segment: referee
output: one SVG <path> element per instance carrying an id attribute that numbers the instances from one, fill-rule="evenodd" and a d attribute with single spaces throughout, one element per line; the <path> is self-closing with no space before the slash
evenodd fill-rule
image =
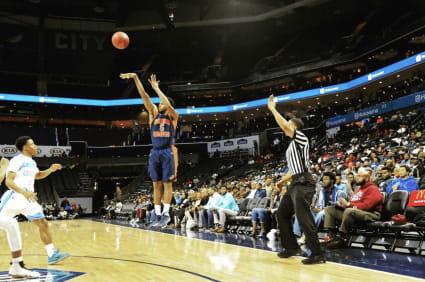
<path id="1" fill-rule="evenodd" d="M 270 95 L 268 103 L 268 108 L 273 114 L 278 124 L 288 137 L 292 139 L 286 151 L 286 159 L 289 167 L 289 171 L 282 179 L 279 184 L 292 179 L 291 185 L 289 187 L 287 192 L 283 197 L 280 203 L 278 211 L 278 223 L 280 231 L 281 243 L 285 250 L 277 254 L 281 258 L 287 258 L 297 255 L 301 255 L 301 251 L 293 231 L 293 226 L 292 222 L 294 213 L 298 219 L 300 226 L 306 237 L 306 243 L 311 252 L 311 256 L 301 262 L 304 264 L 313 264 L 322 263 L 326 261 L 325 257 L 320 250 L 320 244 L 317 235 L 315 223 L 310 208 L 315 191 L 315 183 L 309 171 L 309 139 L 300 131 L 304 123 L 299 119 L 293 118 L 288 122 L 276 109 L 276 105 L 273 95 Z"/>

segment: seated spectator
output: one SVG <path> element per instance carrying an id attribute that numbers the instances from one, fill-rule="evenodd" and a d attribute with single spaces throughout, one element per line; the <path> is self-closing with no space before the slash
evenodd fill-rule
<path id="1" fill-rule="evenodd" d="M 174 197 L 176 204 L 176 205 L 180 205 L 182 202 L 182 197 L 179 192 L 175 192 Z"/>
<path id="2" fill-rule="evenodd" d="M 272 180 L 271 178 L 267 178 L 266 183 L 265 181 L 265 186 L 266 196 L 269 197 L 271 196 L 274 191 L 274 189 L 273 185 Z"/>
<path id="3" fill-rule="evenodd" d="M 253 230 L 251 234 L 251 236 L 256 236 L 257 218 L 257 216 L 260 222 L 261 227 L 260 236 L 263 236 L 265 233 L 265 225 L 264 225 L 266 213 L 271 211 L 271 207 L 273 207 L 275 202 L 280 200 L 280 188 L 276 186 L 271 196 L 270 206 L 266 208 L 254 208 L 251 213 L 251 217 Z"/>
<path id="4" fill-rule="evenodd" d="M 255 194 L 254 195 L 254 199 L 258 198 L 262 199 L 262 198 L 266 197 L 267 194 L 266 190 L 262 189 L 262 185 L 261 183 L 257 183 L 256 188 Z"/>
<path id="5" fill-rule="evenodd" d="M 242 187 L 240 193 L 240 198 L 247 198 L 250 193 L 251 193 L 251 189 L 250 186 L 245 186 L 247 187 Z"/>
<path id="6" fill-rule="evenodd" d="M 62 207 L 59 213 L 57 218 L 60 219 L 67 219 L 67 215 L 68 215 L 67 211 Z"/>
<path id="7" fill-rule="evenodd" d="M 421 161 L 419 161 L 417 156 L 412 154 L 410 160 L 412 168 L 410 174 L 412 176 L 415 178 L 421 178 L 424 174 L 425 176 L 425 169 Z"/>
<path id="8" fill-rule="evenodd" d="M 201 193 L 196 191 L 194 201 L 193 200 L 189 208 L 186 209 L 185 214 L 185 220 L 186 222 L 189 220 L 194 220 L 196 224 L 197 220 L 197 216 L 196 208 L 200 205 L 201 201 Z"/>
<path id="9" fill-rule="evenodd" d="M 336 174 L 335 179 L 335 187 L 339 190 L 343 191 L 345 194 L 346 190 L 346 184 L 343 184 L 342 182 L 342 178 L 340 174 Z"/>
<path id="10" fill-rule="evenodd" d="M 400 167 L 396 167 L 393 169 L 394 179 L 395 180 L 399 178 L 400 178 Z"/>
<path id="11" fill-rule="evenodd" d="M 84 213 L 84 212 L 80 204 L 79 203 L 76 209 L 76 212 L 78 216 L 82 216 Z"/>
<path id="12" fill-rule="evenodd" d="M 400 168 L 400 178 L 396 179 L 393 180 L 388 186 L 386 190 L 387 194 L 391 194 L 393 191 L 402 190 L 408 191 L 410 193 L 415 190 L 418 190 L 418 184 L 414 178 L 413 176 L 409 176 L 410 167 L 407 165 L 401 165 Z"/>
<path id="13" fill-rule="evenodd" d="M 121 212 L 123 205 L 121 201 L 119 199 L 115 206 L 115 214 L 119 214 Z"/>
<path id="14" fill-rule="evenodd" d="M 50 212 L 53 216 L 54 217 L 56 217 L 58 215 L 59 211 L 59 209 L 56 203 L 53 203 L 53 204 L 52 208 Z"/>
<path id="15" fill-rule="evenodd" d="M 252 181 L 250 184 L 250 192 L 246 198 L 251 199 L 253 199 L 257 191 L 256 192 L 257 188 L 256 190 L 257 187 L 256 182 Z"/>
<path id="16" fill-rule="evenodd" d="M 346 187 L 341 185 L 338 186 L 335 184 L 336 180 L 336 176 L 332 173 L 328 172 L 323 175 L 322 179 L 323 183 L 323 187 L 313 198 L 311 212 L 315 221 L 316 227 L 319 227 L 324 220 L 325 212 L 325 207 L 334 206 L 341 199 L 347 199 L 345 191 Z M 298 222 L 298 218 L 295 218 L 294 227 L 294 233 L 297 237 L 301 237 L 301 229 Z M 305 240 L 301 240 L 302 245 Z"/>
<path id="17" fill-rule="evenodd" d="M 379 189 L 381 192 L 385 192 L 387 191 L 387 187 L 391 184 L 394 179 L 392 178 L 392 174 L 390 168 L 386 167 L 382 167 L 384 168 L 381 168 L 381 173 L 380 177 L 376 180 L 376 183 L 379 188 Z"/>
<path id="18" fill-rule="evenodd" d="M 201 217 L 202 215 L 201 211 L 203 210 L 205 205 L 208 203 L 209 197 L 208 189 L 204 188 L 202 188 L 200 194 L 200 202 L 195 206 L 194 210 L 196 225 L 197 223 L 198 227 L 203 226 L 203 222 L 204 218 Z"/>
<path id="19" fill-rule="evenodd" d="M 239 213 L 239 208 L 234 199 L 232 193 L 234 192 L 228 190 L 224 187 L 222 187 L 221 192 L 224 194 L 223 197 L 216 207 L 211 209 L 213 212 L 216 211 L 218 212 L 219 216 L 220 227 L 217 228 L 213 230 L 213 232 L 224 233 L 226 230 L 226 220 L 227 216 L 235 216 Z"/>
<path id="20" fill-rule="evenodd" d="M 60 206 L 65 209 L 66 209 L 66 207 L 70 205 L 69 201 L 68 201 L 67 197 L 63 197 L 65 198 L 63 199 Z M 106 198 L 106 195 L 105 196 Z"/>
<path id="21" fill-rule="evenodd" d="M 182 203 L 173 207 L 172 212 L 169 216 L 174 218 L 174 223 L 176 228 L 180 227 L 181 225 L 186 223 L 185 218 L 185 214 L 186 210 L 190 207 L 195 200 L 195 192 L 191 189 L 188 193 L 187 198 L 184 192 L 182 195 Z"/>
<path id="22" fill-rule="evenodd" d="M 334 206 L 329 206 L 325 208 L 325 215 L 324 228 L 329 230 L 331 239 L 326 244 L 327 249 L 334 249 L 346 246 L 346 237 L 350 228 L 353 228 L 357 224 L 362 224 L 379 220 L 380 220 L 383 203 L 383 197 L 376 185 L 370 181 L 370 174 L 364 169 L 359 169 L 356 180 L 357 184 L 361 186 L 352 195 L 349 202 L 342 198 L 339 199 L 339 203 Z M 337 222 L 341 224 L 338 232 L 335 236 L 333 232 L 337 226 Z"/>
<path id="23" fill-rule="evenodd" d="M 401 160 L 401 165 L 406 165 L 410 166 L 410 157 L 408 153 L 405 153 L 402 162 Z"/>
<path id="24" fill-rule="evenodd" d="M 376 157 L 373 158 L 373 164 L 372 162 L 371 167 L 375 169 L 379 167 L 381 164 L 378 158 Z"/>
<path id="25" fill-rule="evenodd" d="M 355 174 L 351 172 L 350 172 L 347 177 L 346 188 L 346 192 L 348 199 L 356 189 L 356 185 Z"/>
<path id="26" fill-rule="evenodd" d="M 109 204 L 106 208 L 107 213 L 106 215 L 106 219 L 111 219 L 115 218 L 115 203 L 112 201 L 111 200 Z"/>
<path id="27" fill-rule="evenodd" d="M 271 203 L 270 208 L 268 208 L 266 213 L 264 217 L 264 224 L 265 234 L 267 234 L 273 229 L 277 230 L 277 217 L 276 213 L 281 200 L 286 193 L 288 188 L 286 184 L 283 184 L 275 186 L 277 187 L 275 188 L 280 189 L 280 194 L 271 199 Z"/>
<path id="28" fill-rule="evenodd" d="M 210 229 L 213 228 L 214 224 L 214 216 L 211 209 L 216 207 L 219 202 L 220 202 L 222 198 L 222 194 L 218 193 L 216 188 L 210 188 L 208 191 L 209 196 L 207 204 L 205 205 L 201 211 L 200 216 L 201 220 L 200 221 L 200 228 L 206 229 Z M 207 218 L 207 221 L 205 221 L 205 218 Z"/>
<path id="29" fill-rule="evenodd" d="M 140 220 L 140 218 L 142 218 L 142 208 L 147 206 L 143 206 L 144 200 L 144 198 L 142 201 L 142 198 L 138 198 L 137 200 L 137 204 L 135 208 L 135 211 L 133 211 L 131 216 L 132 218 L 130 221 L 130 225 L 136 225 Z"/>

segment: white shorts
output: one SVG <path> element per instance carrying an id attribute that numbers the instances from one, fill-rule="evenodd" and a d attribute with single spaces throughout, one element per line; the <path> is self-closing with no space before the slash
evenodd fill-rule
<path id="1" fill-rule="evenodd" d="M 23 195 L 12 190 L 8 190 L 2 195 L 0 202 L 0 215 L 5 215 L 11 217 L 15 217 L 16 215 L 23 214 L 30 221 L 45 218 L 42 208 L 40 204 L 34 201 L 30 201 L 26 199 Z"/>

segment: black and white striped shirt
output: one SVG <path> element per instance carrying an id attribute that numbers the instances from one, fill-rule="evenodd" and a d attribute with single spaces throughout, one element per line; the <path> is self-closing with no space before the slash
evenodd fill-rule
<path id="1" fill-rule="evenodd" d="M 302 173 L 308 172 L 309 162 L 309 141 L 305 134 L 300 131 L 295 130 L 293 138 L 290 143 L 286 151 L 286 159 L 288 164 L 289 170 L 292 175 L 296 175 Z"/>

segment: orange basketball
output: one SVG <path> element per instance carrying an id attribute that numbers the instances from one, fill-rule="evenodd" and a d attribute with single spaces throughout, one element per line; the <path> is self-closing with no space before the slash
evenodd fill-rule
<path id="1" fill-rule="evenodd" d="M 114 47 L 121 50 L 127 48 L 129 44 L 130 41 L 128 36 L 126 33 L 122 32 L 118 31 L 120 32 L 115 32 L 112 37 L 112 43 Z"/>

